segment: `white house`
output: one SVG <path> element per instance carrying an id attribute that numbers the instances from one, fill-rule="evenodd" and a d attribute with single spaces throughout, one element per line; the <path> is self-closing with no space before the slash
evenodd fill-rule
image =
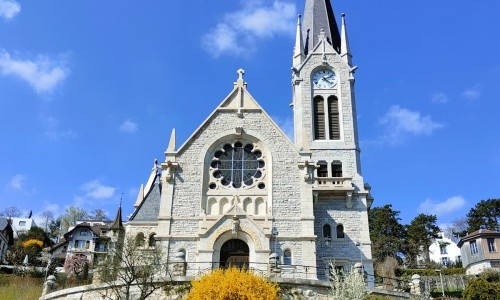
<path id="1" fill-rule="evenodd" d="M 438 237 L 429 248 L 429 257 L 431 261 L 441 264 L 446 266 L 451 263 L 461 262 L 461 253 L 460 249 L 455 242 L 445 236 L 443 232 L 441 232 Z"/>
<path id="2" fill-rule="evenodd" d="M 25 233 L 31 229 L 33 227 L 37 227 L 36 223 L 35 222 L 32 218 L 22 218 L 14 217 L 10 219 L 12 220 L 11 224 L 14 234 L 14 238 L 16 238 L 21 234 Z"/>

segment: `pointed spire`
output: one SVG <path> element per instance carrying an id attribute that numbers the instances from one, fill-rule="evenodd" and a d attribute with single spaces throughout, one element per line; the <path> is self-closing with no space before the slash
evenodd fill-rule
<path id="1" fill-rule="evenodd" d="M 346 25 L 345 18 L 345 13 L 343 13 L 342 16 L 341 38 L 341 56 L 346 63 L 350 66 L 352 66 L 352 56 L 350 48 L 349 40 L 348 38 Z"/>
<path id="2" fill-rule="evenodd" d="M 173 128 L 171 134 L 168 147 L 166 152 L 174 152 L 176 147 L 176 135 L 175 128 Z"/>
<path id="3" fill-rule="evenodd" d="M 301 21 L 301 15 L 298 15 L 297 27 L 296 36 L 296 41 L 294 50 L 293 61 L 293 66 L 296 67 L 302 63 L 304 58 L 304 50 L 303 39 Z"/>
<path id="4" fill-rule="evenodd" d="M 327 40 L 339 54 L 340 52 L 341 44 L 340 35 L 330 0 L 306 0 L 304 12 L 304 17 L 302 27 L 303 34 L 305 37 L 305 41 L 306 47 L 304 51 L 306 56 L 309 54 L 319 41 L 319 36 L 321 29 L 324 29 Z"/>
<path id="5" fill-rule="evenodd" d="M 112 225 L 111 224 L 111 229 L 116 230 L 122 229 L 123 227 L 122 216 L 121 203 L 121 199 L 120 201 L 120 205 L 117 212 L 115 219 Z"/>

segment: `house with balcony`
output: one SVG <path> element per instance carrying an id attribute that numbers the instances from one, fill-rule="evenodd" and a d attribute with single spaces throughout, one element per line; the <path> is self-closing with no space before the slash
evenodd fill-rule
<path id="1" fill-rule="evenodd" d="M 65 243 L 61 243 L 58 247 L 53 247 L 54 250 L 53 255 L 57 254 L 66 253 L 65 258 L 67 259 L 73 256 L 85 256 L 87 261 L 91 266 L 95 262 L 105 257 L 109 251 L 115 249 L 117 243 L 123 239 L 124 228 L 121 213 L 121 208 L 120 206 L 114 221 L 80 221 L 66 233 L 64 235 Z"/>
<path id="2" fill-rule="evenodd" d="M 500 244 L 500 232 L 485 229 L 481 229 L 471 233 L 464 237 L 459 241 L 458 246 L 460 248 L 463 266 L 466 270 L 466 274 L 471 275 L 475 275 L 492 268 L 500 270 L 500 254 L 499 250 Z"/>

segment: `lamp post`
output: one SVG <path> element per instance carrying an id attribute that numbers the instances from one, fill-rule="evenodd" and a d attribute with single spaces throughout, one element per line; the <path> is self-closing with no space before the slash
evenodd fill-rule
<path id="1" fill-rule="evenodd" d="M 442 292 L 442 296 L 445 297 L 444 286 L 443 284 L 442 273 L 440 269 L 435 269 L 436 272 L 439 272 L 440 279 Z"/>

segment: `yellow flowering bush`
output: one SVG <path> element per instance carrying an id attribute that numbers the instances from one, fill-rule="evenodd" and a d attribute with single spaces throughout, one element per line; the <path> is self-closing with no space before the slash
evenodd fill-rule
<path id="1" fill-rule="evenodd" d="M 33 246 L 40 248 L 44 247 L 43 246 L 43 242 L 39 240 L 35 239 L 31 239 L 27 240 L 22 243 L 22 247 L 26 249 L 27 248 L 29 248 Z"/>
<path id="2" fill-rule="evenodd" d="M 192 288 L 186 299 L 189 300 L 279 300 L 278 293 L 279 288 L 274 284 L 267 282 L 264 278 L 258 277 L 247 271 L 235 268 L 218 269 L 209 274 L 205 275 L 192 283 Z"/>

